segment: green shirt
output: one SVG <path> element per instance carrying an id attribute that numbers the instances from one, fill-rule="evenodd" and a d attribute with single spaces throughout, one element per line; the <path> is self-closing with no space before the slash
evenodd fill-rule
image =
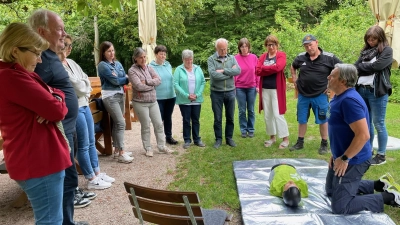
<path id="1" fill-rule="evenodd" d="M 304 197 L 308 197 L 308 188 L 307 184 L 301 177 L 297 172 L 296 169 L 289 165 L 282 165 L 275 167 L 271 172 L 269 180 L 270 182 L 270 194 L 274 196 L 281 197 L 282 197 L 283 190 L 284 186 L 287 182 L 291 180 L 297 185 L 300 190 L 302 199 Z"/>

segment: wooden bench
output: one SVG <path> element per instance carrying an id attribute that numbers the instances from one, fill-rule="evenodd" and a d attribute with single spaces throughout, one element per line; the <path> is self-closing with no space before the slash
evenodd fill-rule
<path id="1" fill-rule="evenodd" d="M 95 124 L 99 122 L 101 122 L 102 132 L 97 132 L 95 135 L 95 142 L 96 148 L 101 154 L 106 155 L 111 155 L 112 153 L 112 140 L 111 135 L 110 118 L 109 114 L 101 111 L 97 108 L 96 102 L 89 102 L 89 106 L 92 114 L 93 120 Z M 103 135 L 103 145 L 100 141 L 100 139 Z"/>
<path id="2" fill-rule="evenodd" d="M 171 225 L 182 225 L 193 224 L 201 225 L 205 224 L 202 210 L 199 204 L 200 202 L 199 198 L 196 192 L 192 192 L 170 191 L 154 189 L 133 184 L 132 183 L 124 182 L 125 191 L 129 194 L 129 198 L 135 217 L 139 219 L 141 224 L 145 221 L 156 224 Z M 213 215 L 217 215 L 214 213 L 219 213 L 221 217 L 219 218 L 224 225 L 229 224 L 232 218 L 232 214 L 227 214 L 221 210 L 213 210 Z M 214 225 L 220 225 L 218 224 L 211 224 Z"/>

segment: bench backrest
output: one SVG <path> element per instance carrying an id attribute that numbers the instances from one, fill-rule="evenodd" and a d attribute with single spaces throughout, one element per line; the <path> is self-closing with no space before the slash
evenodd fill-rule
<path id="1" fill-rule="evenodd" d="M 93 101 L 89 103 L 89 105 L 92 115 L 94 123 L 97 123 L 101 121 L 103 117 L 103 112 L 97 109 L 97 106 L 95 101 Z"/>
<path id="2" fill-rule="evenodd" d="M 186 225 L 191 224 L 204 225 L 201 208 L 199 205 L 199 199 L 196 192 L 191 192 L 171 191 L 154 189 L 133 184 L 132 183 L 124 182 L 124 186 L 127 193 L 129 193 L 129 198 L 135 217 L 142 221 L 140 222 L 146 221 L 157 224 L 170 225 Z M 197 222 L 192 222 L 193 218 Z M 185 198 L 187 201 L 185 204 Z M 191 220 L 191 214 L 193 215 Z"/>

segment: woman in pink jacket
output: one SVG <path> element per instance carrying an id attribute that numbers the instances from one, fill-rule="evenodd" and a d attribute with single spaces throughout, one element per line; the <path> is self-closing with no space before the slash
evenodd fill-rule
<path id="1" fill-rule="evenodd" d="M 264 142 L 265 147 L 269 147 L 276 142 L 276 136 L 283 139 L 279 146 L 280 149 L 288 148 L 289 142 L 289 135 L 287 123 L 284 117 L 286 110 L 286 80 L 284 72 L 286 64 L 286 55 L 284 52 L 278 51 L 279 43 L 277 37 L 270 35 L 265 38 L 264 45 L 268 51 L 263 54 L 259 58 L 256 70 L 256 74 L 261 78 L 259 86 L 260 91 L 259 106 L 259 112 L 264 109 L 264 117 L 266 125 L 266 131 L 270 138 L 270 139 Z"/>

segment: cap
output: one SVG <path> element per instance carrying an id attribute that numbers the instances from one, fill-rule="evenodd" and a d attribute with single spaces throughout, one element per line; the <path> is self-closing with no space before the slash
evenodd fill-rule
<path id="1" fill-rule="evenodd" d="M 316 37 L 310 34 L 308 34 L 303 38 L 302 42 L 303 46 L 305 44 L 312 43 L 310 42 L 315 41 L 317 40 Z"/>
<path id="2" fill-rule="evenodd" d="M 283 192 L 283 199 L 285 204 L 291 207 L 297 207 L 301 200 L 301 194 L 298 188 L 293 186 L 287 190 Z"/>

